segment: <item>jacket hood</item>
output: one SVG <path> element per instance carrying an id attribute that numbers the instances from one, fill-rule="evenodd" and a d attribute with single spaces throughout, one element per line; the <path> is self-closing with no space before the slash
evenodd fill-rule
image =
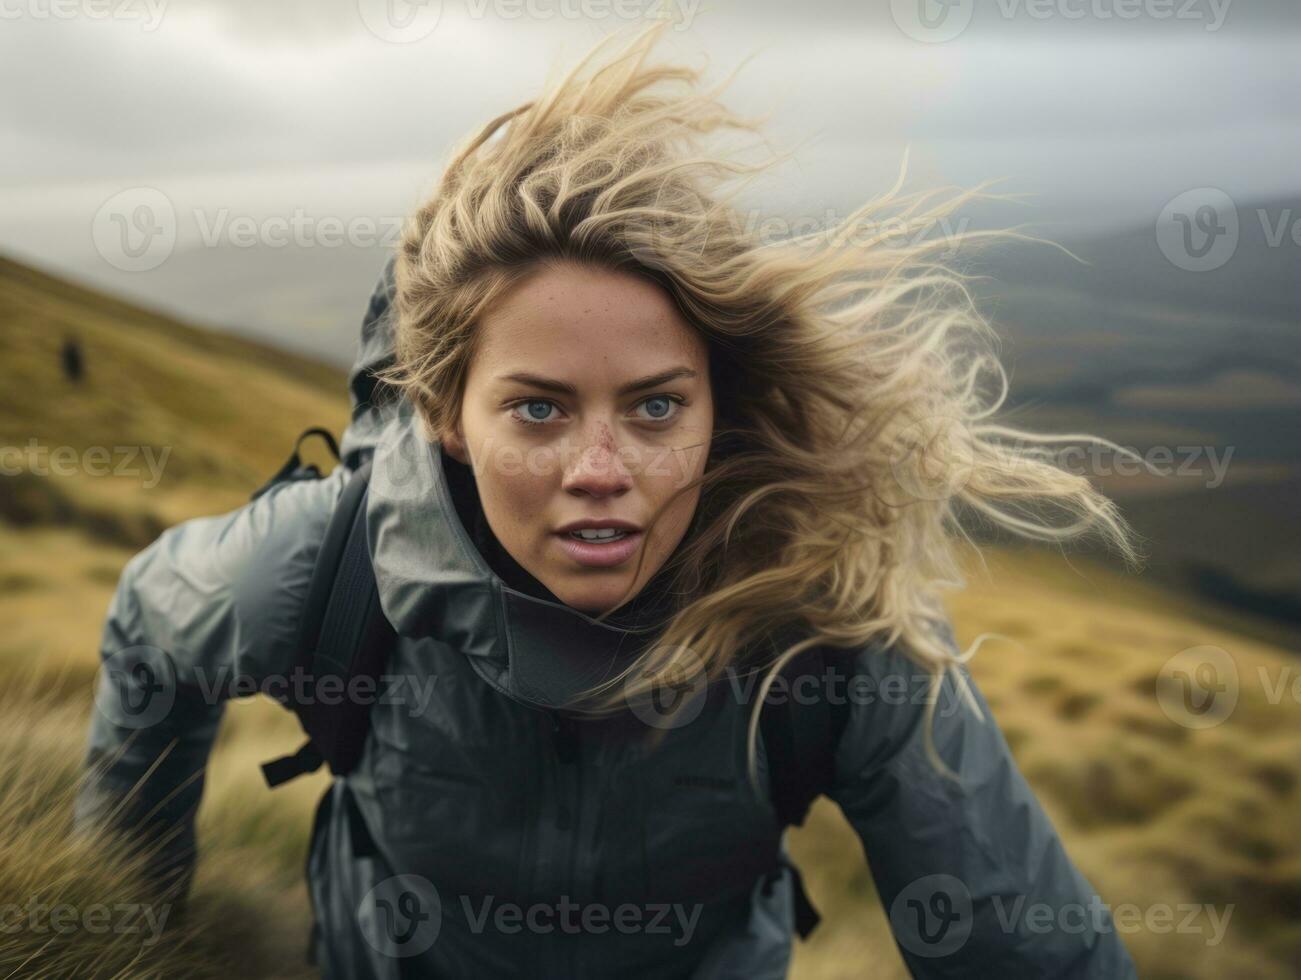
<path id="1" fill-rule="evenodd" d="M 433 638 L 465 653 L 488 684 L 518 700 L 549 707 L 561 707 L 592 686 L 616 674 L 650 642 L 666 608 L 662 585 L 652 580 L 635 599 L 622 608 L 617 623 L 601 622 L 566 604 L 510 586 L 487 561 L 458 512 L 448 472 L 449 461 L 438 443 L 426 440 L 414 412 L 408 408 L 395 414 L 383 429 L 374 450 L 366 514 L 369 542 L 381 606 L 398 634 L 415 638 Z"/>

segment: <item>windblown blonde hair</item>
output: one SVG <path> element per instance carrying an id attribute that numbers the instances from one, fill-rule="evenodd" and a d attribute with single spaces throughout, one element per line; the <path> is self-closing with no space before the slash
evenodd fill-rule
<path id="1" fill-rule="evenodd" d="M 639 33 L 613 58 L 591 71 L 607 37 L 541 97 L 494 119 L 456 151 L 437 188 L 404 229 L 396 265 L 396 358 L 378 378 L 409 396 L 433 439 L 456 424 L 479 319 L 493 302 L 543 264 L 561 260 L 644 275 L 662 286 L 709 345 L 716 425 L 703 476 L 677 493 L 700 487 L 699 505 L 681 544 L 665 566 L 673 592 L 682 597 L 654 641 L 624 672 L 590 692 L 588 711 L 613 711 L 666 678 L 714 679 L 782 634 L 799 640 L 768 659 L 749 728 L 750 775 L 754 778 L 757 710 L 778 671 L 802 650 L 817 644 L 853 650 L 872 642 L 896 645 L 932 674 L 935 696 L 946 672 L 975 653 L 956 654 L 943 635 L 942 591 L 963 586 L 957 555 L 964 513 L 1027 538 L 1060 541 L 1095 529 L 1136 564 L 1129 528 L 1111 501 L 1049 459 L 1051 443 L 1094 437 L 1033 435 L 992 421 L 1007 392 L 1005 374 L 992 351 L 993 334 L 976 309 L 961 275 L 936 260 L 941 253 L 992 234 L 971 231 L 939 240 L 916 235 L 982 194 L 971 190 L 937 202 L 936 192 L 902 195 L 901 183 L 848 216 L 842 226 L 767 244 L 720 194 L 729 180 L 759 174 L 771 161 L 748 165 L 705 146 L 705 137 L 727 130 L 758 132 L 761 122 L 737 116 L 717 101 L 718 91 L 701 91 L 697 69 L 647 64 L 647 56 L 668 25 L 664 20 Z M 934 765 L 947 771 L 932 744 L 931 723 L 938 698 L 930 697 L 926 715 L 926 749 Z M 1056 525 L 1036 513 L 1044 504 L 1066 516 Z M 971 708 L 982 714 L 959 671 L 954 672 Z"/>

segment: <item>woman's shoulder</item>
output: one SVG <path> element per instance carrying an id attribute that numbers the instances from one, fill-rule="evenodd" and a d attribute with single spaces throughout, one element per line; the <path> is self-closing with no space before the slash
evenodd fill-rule
<path id="1" fill-rule="evenodd" d="M 960 740 L 967 726 L 991 719 L 988 706 L 966 663 L 956 658 L 959 654 L 951 623 L 939 623 L 938 639 L 954 659 L 938 668 L 902 643 L 880 640 L 833 652 L 841 676 L 839 685 L 848 718 L 839 746 L 840 769 L 855 772 L 870 771 L 922 751 L 928 719 L 932 736 L 941 744 Z"/>
<path id="2" fill-rule="evenodd" d="M 340 465 L 320 479 L 292 480 L 273 485 L 264 493 L 241 506 L 221 514 L 191 518 L 166 529 L 154 543 L 131 562 L 137 564 L 152 552 L 161 552 L 167 563 L 204 569 L 214 585 L 220 580 L 229 585 L 248 584 L 251 578 L 269 585 L 281 581 L 281 574 L 292 567 L 312 564 L 333 510 L 352 471 Z"/>
<path id="3" fill-rule="evenodd" d="M 204 664 L 213 669 L 233 662 L 244 674 L 259 675 L 292 657 L 302 607 L 330 517 L 352 471 L 342 466 L 323 478 L 279 483 L 249 503 L 222 514 L 192 518 L 169 528 L 125 566 L 109 614 L 108 628 L 120 642 L 151 645 L 167 652 L 181 673 Z"/>

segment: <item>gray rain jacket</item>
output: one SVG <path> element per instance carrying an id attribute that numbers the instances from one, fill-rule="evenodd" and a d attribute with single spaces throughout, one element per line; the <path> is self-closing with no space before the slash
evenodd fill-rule
<path id="1" fill-rule="evenodd" d="M 368 371 L 391 356 L 391 261 L 371 302 L 350 383 L 354 409 L 339 468 L 322 479 L 283 483 L 238 510 L 173 526 L 126 565 L 109 609 L 86 763 L 101 762 L 77 799 L 76 826 L 97 824 L 138 780 L 142 786 L 117 819 L 137 835 L 171 834 L 157 870 L 189 879 L 195 858 L 193 820 L 203 787 L 202 774 L 227 698 L 289 683 L 301 605 L 330 513 L 350 473 L 372 451 L 374 468 L 365 518 L 382 608 L 399 635 L 359 767 L 333 782 L 318 810 L 307 874 L 318 926 L 313 946 L 324 977 L 739 978 L 785 977 L 792 943 L 793 881 L 767 789 L 766 753 L 759 742 L 761 794 L 745 778 L 745 739 L 753 689 L 733 678 L 712 686 L 668 727 L 652 752 L 643 737 L 653 724 L 629 712 L 604 720 L 571 720 L 547 708 L 604 675 L 622 654 L 623 629 L 506 585 L 480 554 L 455 508 L 440 447 L 422 441 L 409 411 L 379 406 Z M 960 789 L 932 769 L 922 746 L 927 676 L 900 652 L 873 647 L 852 653 L 849 719 L 836 754 L 831 793 L 862 842 L 897 943 L 915 977 L 1127 978 L 1136 973 L 1105 906 L 1069 859 L 965 666 L 959 668 L 986 718 L 980 721 L 947 674 L 932 727 L 939 755 L 963 777 Z"/>

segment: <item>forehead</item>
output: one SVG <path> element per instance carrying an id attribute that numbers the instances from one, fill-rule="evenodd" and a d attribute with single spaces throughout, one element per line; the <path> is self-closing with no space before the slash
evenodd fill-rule
<path id="1" fill-rule="evenodd" d="M 707 343 L 679 312 L 670 296 L 659 286 L 634 274 L 566 264 L 542 268 L 502 296 L 478 324 L 476 363 L 493 369 L 563 367 L 570 373 L 583 368 L 644 374 L 649 363 L 671 359 L 702 367 L 707 359 Z"/>

